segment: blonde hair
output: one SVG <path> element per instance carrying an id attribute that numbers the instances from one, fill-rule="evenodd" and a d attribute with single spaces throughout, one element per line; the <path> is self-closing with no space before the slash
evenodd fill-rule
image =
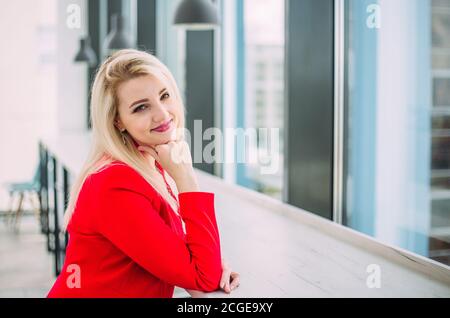
<path id="1" fill-rule="evenodd" d="M 120 131 L 115 127 L 114 122 L 118 113 L 118 106 L 117 87 L 122 83 L 130 79 L 146 75 L 151 75 L 165 79 L 167 84 L 170 85 L 180 108 L 180 117 L 178 121 L 177 137 L 179 140 L 184 139 L 184 105 L 176 82 L 168 68 L 154 56 L 146 52 L 130 49 L 117 51 L 105 60 L 98 70 L 93 85 L 90 105 L 92 129 L 92 142 L 89 154 L 80 172 L 72 186 L 68 203 L 65 213 L 63 229 L 66 230 L 76 206 L 77 199 L 84 182 L 92 174 L 97 172 L 115 160 L 121 161 L 131 167 L 141 175 L 177 212 L 177 201 L 172 198 L 156 169 L 151 169 L 148 161 L 137 149 L 130 135 L 125 133 L 126 144 L 124 144 Z M 174 184 L 169 177 L 168 181 L 176 192 Z"/>

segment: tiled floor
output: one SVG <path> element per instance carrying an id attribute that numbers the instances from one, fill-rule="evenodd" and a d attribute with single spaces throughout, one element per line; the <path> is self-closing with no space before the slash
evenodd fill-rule
<path id="1" fill-rule="evenodd" d="M 40 231 L 37 220 L 32 214 L 23 217 L 20 223 L 20 229 L 18 233 L 15 232 L 4 223 L 5 217 L 0 217 L 0 298 L 19 297 L 45 297 L 52 285 L 54 280 L 51 254 L 47 252 L 46 243 L 46 237 Z"/>

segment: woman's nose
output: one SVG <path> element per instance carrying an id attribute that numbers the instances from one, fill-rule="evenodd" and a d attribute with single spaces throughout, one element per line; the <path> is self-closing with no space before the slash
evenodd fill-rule
<path id="1" fill-rule="evenodd" d="M 169 113 L 164 106 L 159 103 L 153 108 L 152 117 L 153 122 L 158 123 L 160 123 L 165 121 L 170 118 Z"/>

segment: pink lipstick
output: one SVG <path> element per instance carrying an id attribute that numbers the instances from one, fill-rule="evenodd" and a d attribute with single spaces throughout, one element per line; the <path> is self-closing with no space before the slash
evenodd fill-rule
<path id="1" fill-rule="evenodd" d="M 173 119 L 171 119 L 161 125 L 151 130 L 153 132 L 165 132 L 171 128 Z"/>

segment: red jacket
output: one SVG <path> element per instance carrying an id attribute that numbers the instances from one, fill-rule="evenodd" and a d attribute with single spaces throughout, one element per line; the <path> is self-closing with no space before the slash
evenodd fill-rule
<path id="1" fill-rule="evenodd" d="M 222 272 L 219 234 L 214 211 L 214 194 L 206 192 L 185 192 L 178 195 L 181 216 L 184 222 L 186 235 L 183 230 L 181 218 L 175 213 L 170 206 L 142 176 L 129 166 L 119 161 L 115 161 L 102 170 L 89 176 L 82 186 L 73 215 L 68 227 L 70 238 L 67 248 L 65 261 L 61 273 L 47 296 L 52 297 L 173 297 L 174 286 L 204 291 L 213 291 L 218 289 Z M 164 175 L 161 166 L 157 166 Z"/>

